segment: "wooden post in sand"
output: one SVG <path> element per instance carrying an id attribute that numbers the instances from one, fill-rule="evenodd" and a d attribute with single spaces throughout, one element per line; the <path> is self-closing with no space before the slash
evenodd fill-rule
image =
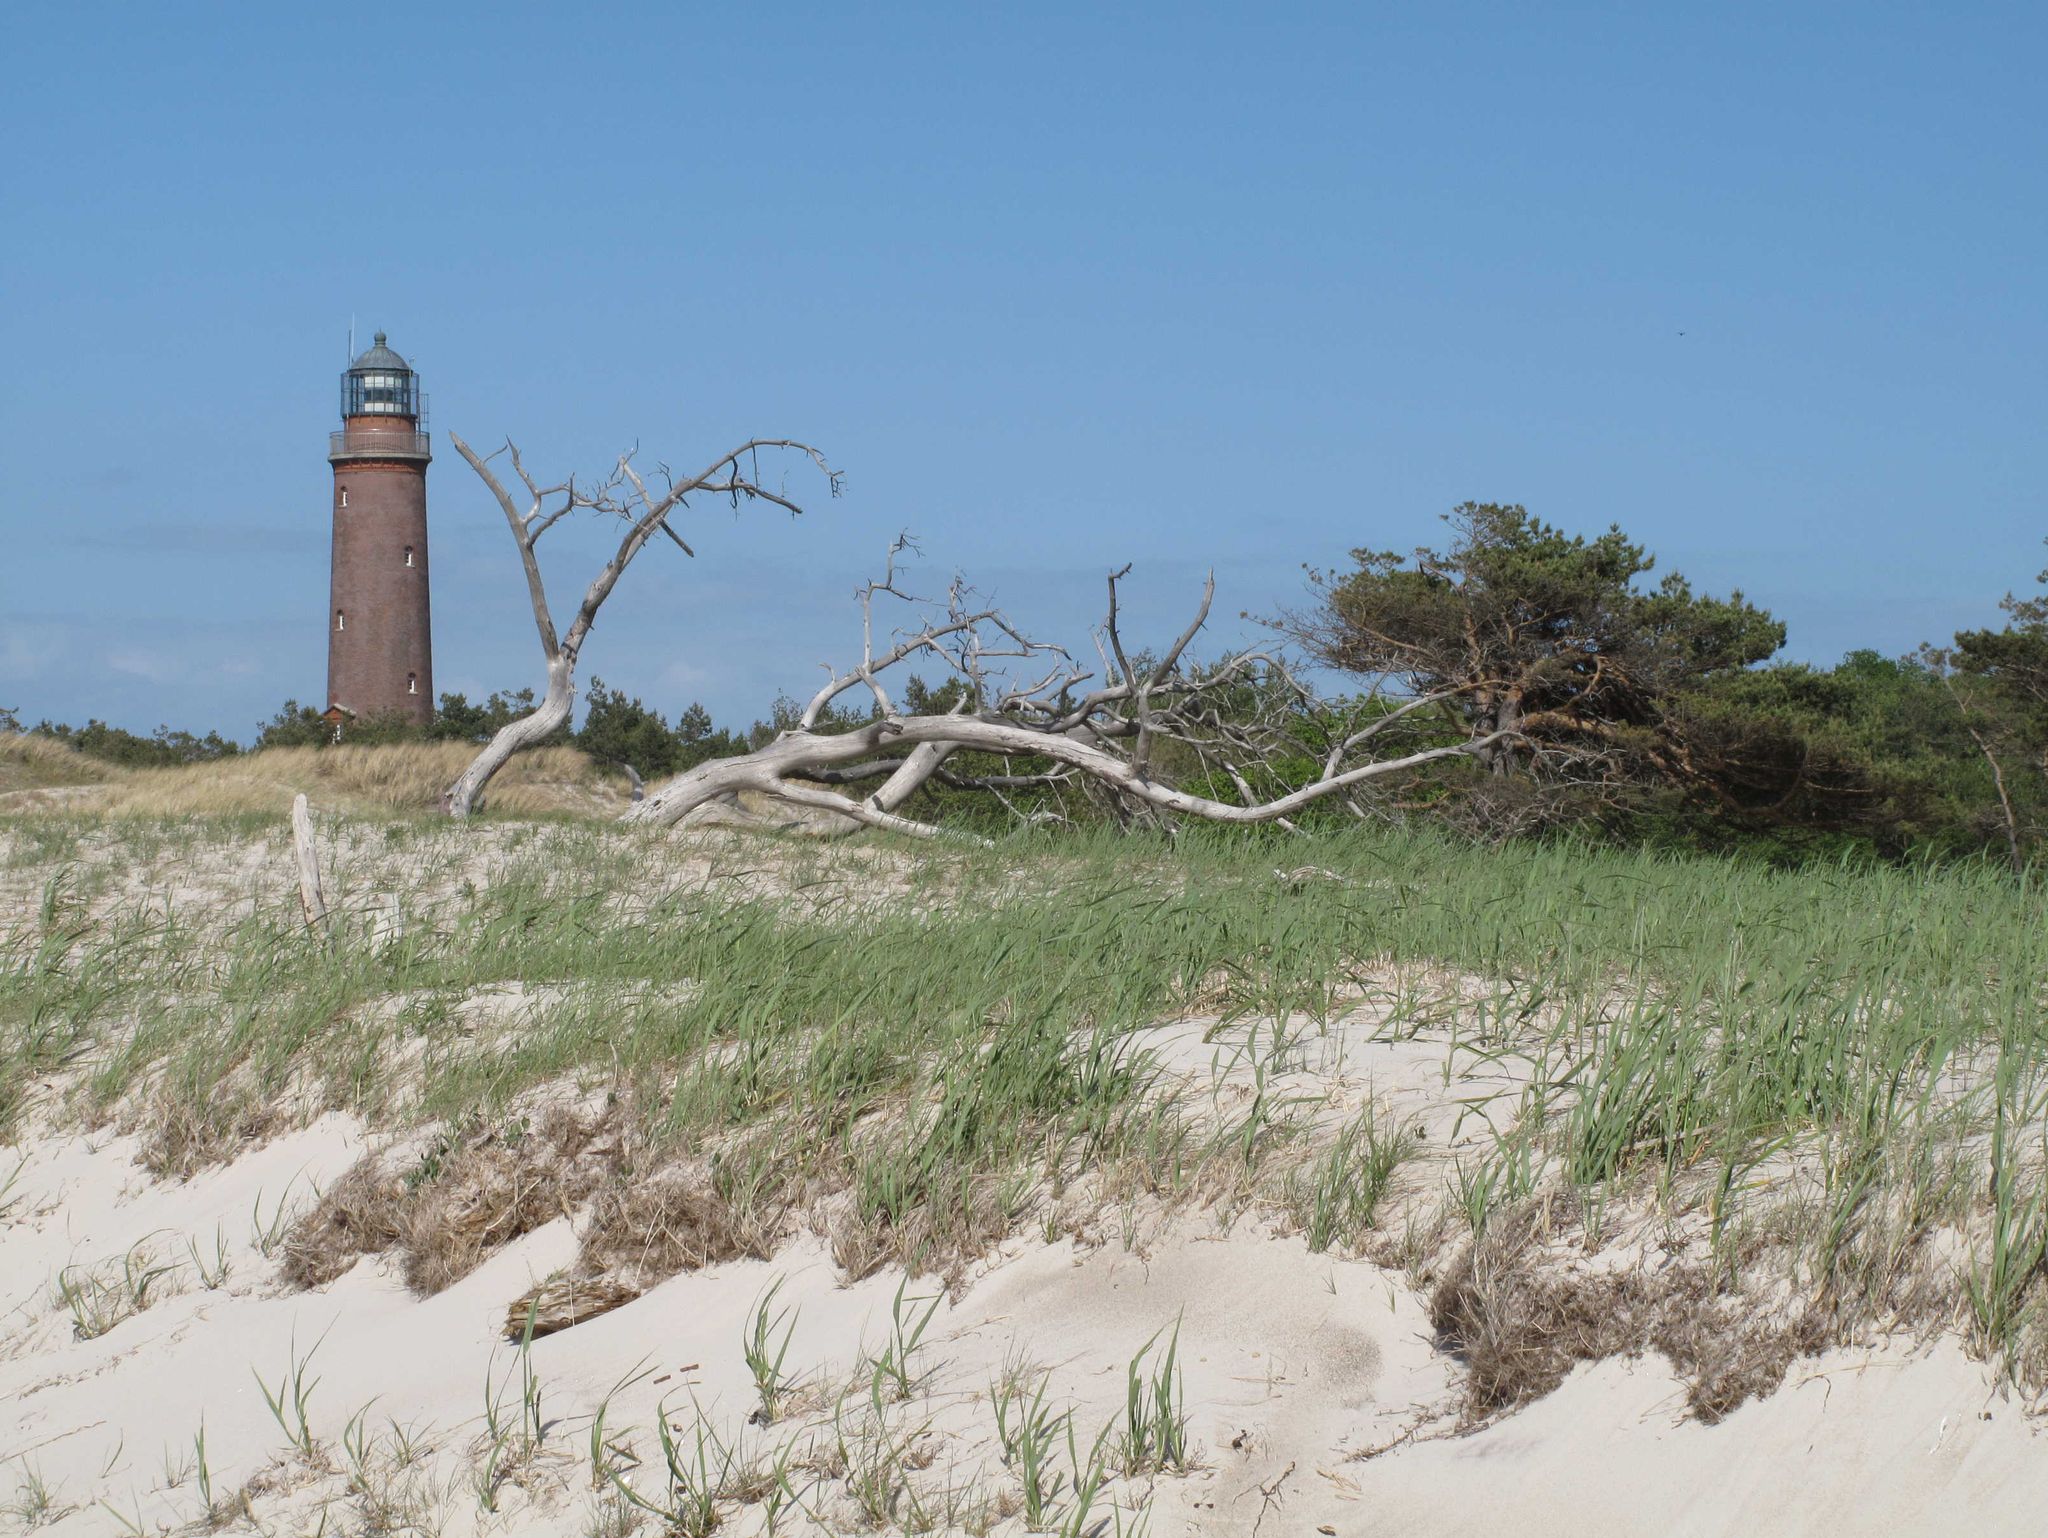
<path id="1" fill-rule="evenodd" d="M 325 936 L 327 929 L 327 911 L 322 887 L 319 863 L 306 796 L 301 792 L 294 797 L 291 819 L 299 876 L 301 898 L 308 926 Z"/>

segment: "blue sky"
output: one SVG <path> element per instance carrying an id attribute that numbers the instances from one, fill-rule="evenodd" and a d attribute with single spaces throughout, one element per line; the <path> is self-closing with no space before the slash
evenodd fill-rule
<path id="1" fill-rule="evenodd" d="M 1894 653 L 1996 617 L 1996 599 L 2046 565 L 2048 126 L 2038 84 L 2048 16 L 2040 6 L 520 6 L 81 5 L 20 7 L 9 20 L 0 253 L 0 703 L 39 716 L 250 731 L 288 695 L 317 703 L 324 686 L 329 431 L 351 315 L 363 343 L 380 326 L 423 373 L 441 453 L 430 475 L 438 687 L 471 692 L 538 681 L 538 655 L 504 525 L 444 438 L 516 439 L 541 470 L 597 472 L 623 447 L 688 465 L 756 432 L 817 442 L 846 473 L 846 495 L 804 517 L 703 508 L 689 526 L 698 560 L 658 547 L 631 573 L 591 640 L 585 668 L 673 712 L 693 698 L 744 722 L 856 641 L 851 592 L 900 528 L 920 536 L 931 589 L 958 567 L 1041 632 L 1083 642 L 1108 568 L 1130 561 L 1137 624 L 1170 633 L 1213 564 L 1223 613 L 1271 611 L 1301 594 L 1301 565 L 1436 539 L 1439 514 L 1463 499 L 1517 501 L 1571 529 L 1619 524 L 1709 591 L 1739 586 L 1790 624 L 1789 656 L 1828 661 L 1859 644 Z M 591 529 L 549 550 L 558 607 L 573 602 L 600 549 Z"/>

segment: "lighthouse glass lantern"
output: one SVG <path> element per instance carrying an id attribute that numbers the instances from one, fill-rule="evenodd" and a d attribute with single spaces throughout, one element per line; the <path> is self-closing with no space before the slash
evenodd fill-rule
<path id="1" fill-rule="evenodd" d="M 383 332 L 376 333 L 373 346 L 358 357 L 342 378 L 341 412 L 344 418 L 370 416 L 400 417 L 417 420 L 424 415 L 417 377 L 402 357 L 388 346 Z"/>

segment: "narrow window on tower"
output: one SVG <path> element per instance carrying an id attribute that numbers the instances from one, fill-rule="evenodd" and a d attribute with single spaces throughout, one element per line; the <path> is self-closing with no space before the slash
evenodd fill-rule
<path id="1" fill-rule="evenodd" d="M 348 496 L 346 488 L 344 487 L 339 489 L 339 506 L 345 508 L 348 504 Z"/>
<path id="2" fill-rule="evenodd" d="M 417 676 L 413 673 L 408 673 L 408 695 L 417 695 Z"/>
<path id="3" fill-rule="evenodd" d="M 344 611 L 337 610 L 335 627 L 337 631 L 345 630 L 345 615 Z"/>
<path id="4" fill-rule="evenodd" d="M 408 567 L 414 566 L 414 554 L 413 547 L 409 545 L 404 547 L 404 565 Z"/>

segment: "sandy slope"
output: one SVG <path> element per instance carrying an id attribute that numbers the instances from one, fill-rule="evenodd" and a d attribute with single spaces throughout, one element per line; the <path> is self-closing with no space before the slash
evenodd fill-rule
<path id="1" fill-rule="evenodd" d="M 692 1399 L 725 1438 L 809 1448 L 830 1432 L 829 1402 L 886 1335 L 896 1276 L 842 1286 L 817 1242 L 805 1238 L 770 1263 L 742 1262 L 676 1278 L 622 1309 L 533 1344 L 549 1435 L 540 1459 L 483 1514 L 472 1485 L 487 1371 L 507 1377 L 513 1352 L 494 1334 L 508 1302 L 575 1252 L 566 1219 L 527 1236 L 438 1297 L 419 1301 L 374 1259 L 319 1292 L 286 1292 L 254 1239 L 281 1199 L 297 1207 L 360 1152 L 357 1128 L 333 1116 L 183 1185 L 149 1181 L 124 1139 L 47 1138 L 27 1150 L 0 1233 L 6 1312 L 0 1350 L 0 1500 L 34 1475 L 53 1493 L 52 1534 L 172 1529 L 201 1515 L 191 1444 L 202 1419 L 215 1499 L 249 1484 L 262 1531 L 365 1531 L 365 1502 L 348 1492 L 337 1442 L 363 1406 L 421 1432 L 434 1451 L 385 1481 L 429 1532 L 586 1533 L 598 1508 L 585 1455 L 589 1417 L 611 1386 L 646 1364 L 651 1376 L 615 1397 L 608 1418 L 646 1454 L 658 1401 L 686 1423 Z M 1547 1400 L 1473 1435 L 1447 1435 L 1457 1365 L 1433 1349 L 1423 1303 L 1388 1271 L 1307 1253 L 1299 1240 L 1186 1228 L 1088 1250 L 1018 1240 L 939 1309 L 916 1361 L 924 1381 L 889 1421 L 919 1448 L 914 1484 L 992 1495 L 1014 1486 L 994 1439 L 989 1383 L 1021 1359 L 1051 1370 L 1051 1403 L 1073 1407 L 1084 1438 L 1121 1411 L 1130 1356 L 1178 1317 L 1197 1470 L 1115 1486 L 1125 1507 L 1150 1504 L 1152 1533 L 2030 1533 L 2048 1508 L 2048 1444 L 1957 1349 L 1832 1356 L 1797 1365 L 1784 1391 L 1709 1428 L 1683 1419 L 1683 1393 L 1658 1362 L 1610 1363 L 1578 1373 Z M 754 1399 L 738 1346 L 751 1303 L 775 1275 L 799 1314 L 789 1361 L 811 1377 L 814 1406 L 765 1431 L 744 1427 Z M 178 1268 L 145 1309 L 97 1338 L 79 1341 L 50 1287 L 61 1267 L 120 1255 L 137 1243 Z M 286 1451 L 251 1369 L 274 1382 L 312 1345 L 312 1424 L 334 1469 L 320 1474 Z M 807 1478 L 810 1510 L 836 1530 L 858 1526 L 836 1480 Z M 195 1275 L 187 1240 L 211 1263 L 223 1236 L 232 1262 L 225 1285 L 209 1291 Z M 729 1531 L 759 1530 L 758 1507 L 735 1513 Z M 783 1531 L 816 1530 L 785 1512 Z"/>

